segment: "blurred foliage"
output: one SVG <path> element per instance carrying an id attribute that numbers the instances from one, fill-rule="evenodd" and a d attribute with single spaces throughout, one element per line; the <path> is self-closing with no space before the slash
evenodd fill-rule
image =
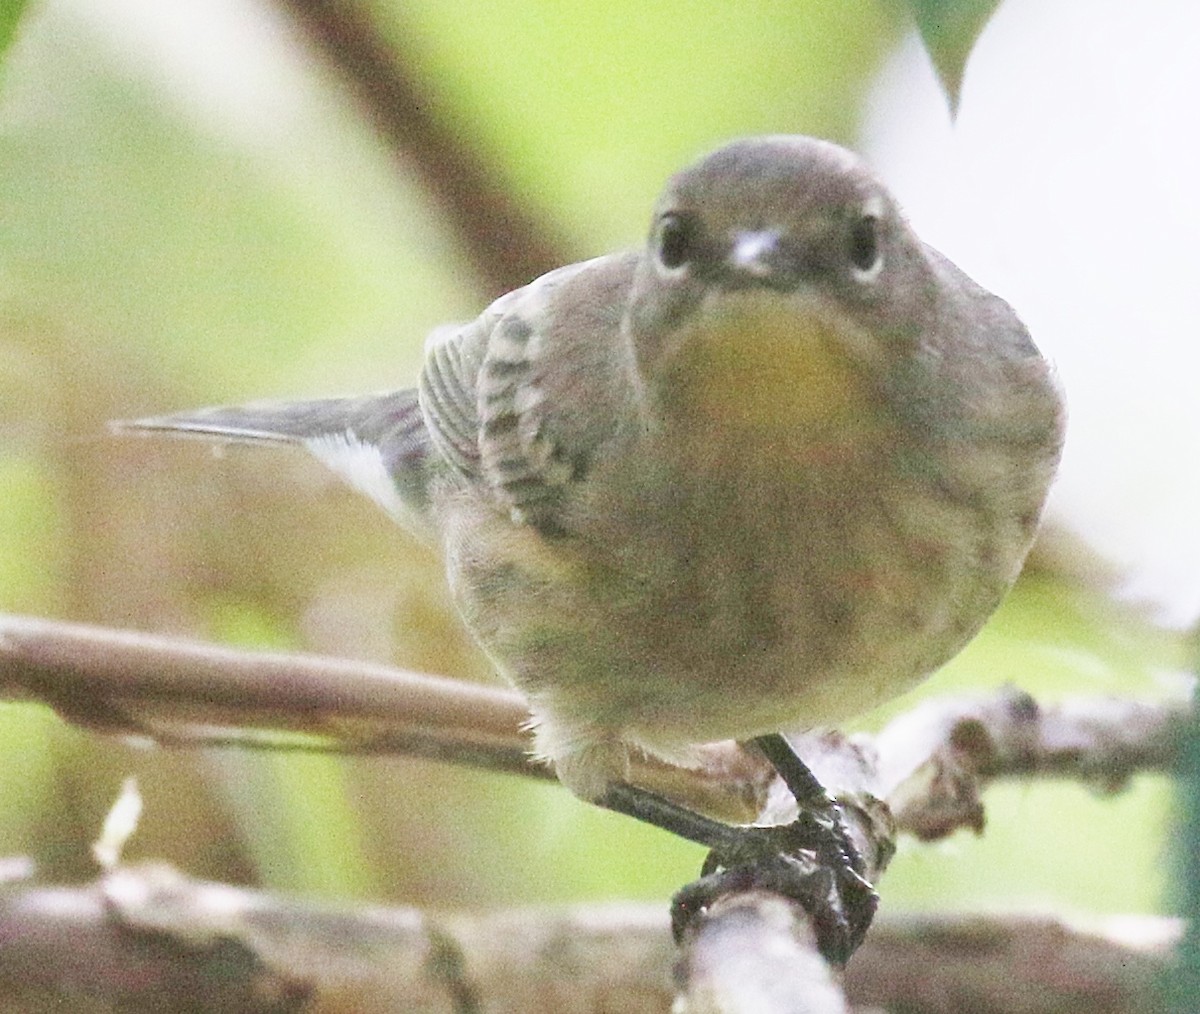
<path id="1" fill-rule="evenodd" d="M 16 33 L 18 24 L 27 5 L 24 0 L 6 0 L 0 7 L 0 61 L 4 55 Z"/>
<path id="2" fill-rule="evenodd" d="M 857 107 L 897 27 L 883 5 L 751 0 L 736 5 L 669 0 L 647 5 L 626 0 L 610 5 L 573 0 L 550 4 L 527 0 L 498 0 L 488 5 L 487 16 L 466 18 L 439 0 L 416 0 L 406 3 L 375 3 L 398 48 L 425 67 L 443 103 L 444 115 L 505 167 L 509 184 L 566 227 L 584 254 L 603 253 L 641 238 L 664 178 L 700 152 L 733 136 L 782 131 L 806 132 L 848 142 L 853 139 Z"/>
<path id="3" fill-rule="evenodd" d="M 479 284 L 425 194 L 369 130 L 340 85 L 275 8 L 256 0 L 52 0 L 32 5 L 7 56 L 0 113 L 0 609 L 367 658 L 469 678 L 493 678 L 454 617 L 436 559 L 301 456 L 247 451 L 218 457 L 194 445 L 111 439 L 105 420 L 221 400 L 378 389 L 413 382 L 427 329 L 480 309 Z M 147 809 L 126 856 L 166 858 L 199 877 L 446 907 L 620 896 L 664 897 L 697 872 L 702 850 L 577 802 L 555 787 L 413 761 L 140 749 L 68 729 L 39 707 L 0 706 L 0 854 L 31 854 L 49 875 L 83 876 L 91 869 L 87 847 L 126 774 L 138 775 Z M 504 182 L 570 238 L 581 256 L 640 241 L 660 182 L 690 156 L 734 134 L 805 131 L 852 142 L 861 98 L 902 27 L 889 5 L 767 0 L 730 4 L 500 0 L 471 11 L 432 0 L 372 5 L 397 55 L 420 70 L 440 116 L 486 153 Z M 886 902 L 916 907 L 1040 906 L 1149 912 L 1159 905 L 1165 785 L 1146 777 L 1116 801 L 1073 786 L 1010 787 L 990 793 L 988 833 L 937 848 L 907 847 L 882 885 Z M 1042 697 L 1064 692 L 1159 693 L 1180 659 L 1177 641 L 1097 590 L 1048 571 L 1030 575 L 975 644 L 916 694 L 1014 682 Z"/>
<path id="4" fill-rule="evenodd" d="M 904 0 L 911 10 L 922 39 L 933 63 L 952 110 L 957 110 L 966 63 L 975 43 L 990 17 L 999 5 L 1000 0 Z"/>
<path id="5" fill-rule="evenodd" d="M 1193 1014 L 1200 996 L 1200 716 L 1196 716 L 1189 728 L 1176 790 L 1177 813 L 1171 838 L 1171 871 L 1174 876 L 1172 902 L 1174 912 L 1185 920 L 1183 937 L 1178 950 L 1177 962 L 1163 978 L 1163 1003 L 1166 1014 Z M 1193 632 L 1192 653 L 1193 671 L 1200 675 L 1200 630 Z"/>

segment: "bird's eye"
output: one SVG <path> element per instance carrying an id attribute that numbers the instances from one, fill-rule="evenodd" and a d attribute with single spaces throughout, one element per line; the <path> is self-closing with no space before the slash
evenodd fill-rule
<path id="1" fill-rule="evenodd" d="M 698 231 L 692 219 L 674 212 L 668 212 L 661 217 L 658 224 L 656 240 L 657 257 L 662 266 L 668 270 L 675 271 L 685 266 L 695 256 Z"/>
<path id="2" fill-rule="evenodd" d="M 859 274 L 873 274 L 880 264 L 880 255 L 878 231 L 878 217 L 874 215 L 865 215 L 856 221 L 850 232 L 848 253 L 851 263 Z"/>

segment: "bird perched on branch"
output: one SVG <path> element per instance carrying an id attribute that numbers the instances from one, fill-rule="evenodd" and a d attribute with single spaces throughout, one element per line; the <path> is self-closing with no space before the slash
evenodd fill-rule
<path id="1" fill-rule="evenodd" d="M 577 795 L 703 838 L 675 809 L 629 795 L 625 783 L 631 749 L 688 766 L 697 744 L 718 739 L 750 739 L 846 718 L 900 693 L 950 659 L 974 636 L 1013 583 L 1029 549 L 1060 452 L 1064 412 L 1051 372 L 1012 309 L 915 236 L 888 192 L 855 155 L 830 143 L 794 135 L 737 140 L 695 162 L 666 183 L 644 247 L 560 268 L 497 300 L 474 321 L 433 332 L 417 387 L 372 396 L 201 410 L 125 423 L 124 428 L 304 446 L 402 523 L 440 544 L 452 593 L 468 627 L 497 667 L 529 700 L 536 748 Z M 832 819 L 837 855 L 854 866 L 854 851 Z"/>

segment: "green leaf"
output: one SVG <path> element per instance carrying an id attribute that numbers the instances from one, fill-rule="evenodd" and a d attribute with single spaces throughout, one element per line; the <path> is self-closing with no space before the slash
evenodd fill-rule
<path id="1" fill-rule="evenodd" d="M 965 66 L 975 43 L 987 22 L 999 4 L 999 0 L 907 0 L 922 38 L 947 97 L 952 113 L 957 112 Z"/>

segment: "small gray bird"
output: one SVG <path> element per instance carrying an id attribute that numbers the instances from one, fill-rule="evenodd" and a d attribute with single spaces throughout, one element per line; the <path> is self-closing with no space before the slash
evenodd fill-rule
<path id="1" fill-rule="evenodd" d="M 903 691 L 950 659 L 973 637 L 1012 585 L 1030 546 L 1060 452 L 1065 414 L 1052 374 L 1012 309 L 916 237 L 887 191 L 855 155 L 831 143 L 792 135 L 737 140 L 700 159 L 667 182 L 644 247 L 560 268 L 497 300 L 473 322 L 433 332 L 417 388 L 366 397 L 210 409 L 124 423 L 125 428 L 192 433 L 224 440 L 301 444 L 404 524 L 440 544 L 453 596 L 471 632 L 501 673 L 529 698 L 537 749 L 575 794 L 603 802 L 624 779 L 631 748 L 682 765 L 694 764 L 696 743 L 748 738 L 845 719 Z"/>

